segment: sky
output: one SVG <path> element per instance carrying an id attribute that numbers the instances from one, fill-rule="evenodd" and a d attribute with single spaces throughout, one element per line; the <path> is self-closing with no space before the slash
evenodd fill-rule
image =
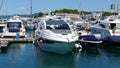
<path id="1" fill-rule="evenodd" d="M 120 6 L 120 0 L 32 0 L 32 7 L 33 9 L 32 8 L 33 13 L 44 12 L 49 12 L 50 10 L 52 11 L 62 9 L 64 8 L 69 9 L 76 9 L 80 11 L 110 11 L 110 5 L 113 4 L 119 4 Z M 5 15 L 20 14 L 30 14 L 30 2 L 31 0 L 3 0 L 3 4 L 1 9 L 0 11 L 0 15 Z M 0 7 L 1 5 L 2 0 L 0 0 Z"/>

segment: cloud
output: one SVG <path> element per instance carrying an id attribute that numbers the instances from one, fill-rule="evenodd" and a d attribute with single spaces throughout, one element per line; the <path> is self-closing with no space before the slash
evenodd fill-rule
<path id="1" fill-rule="evenodd" d="M 28 10 L 24 7 L 21 7 L 20 10 Z"/>

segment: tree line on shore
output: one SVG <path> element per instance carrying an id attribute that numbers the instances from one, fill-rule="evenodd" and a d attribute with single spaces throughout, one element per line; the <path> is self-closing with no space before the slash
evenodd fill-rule
<path id="1" fill-rule="evenodd" d="M 66 8 L 62 9 L 51 11 L 51 14 L 62 13 L 75 14 L 80 14 L 83 15 L 81 14 L 88 15 L 92 13 L 94 12 L 86 11 L 79 11 L 76 9 L 64 9 Z M 101 12 L 103 13 L 102 16 L 103 17 L 113 15 L 117 15 L 117 13 L 112 13 L 105 11 L 107 12 Z M 35 17 L 35 18 L 40 17 L 44 15 L 47 15 L 48 13 L 39 12 Z M 97 13 L 99 13 L 98 11 Z"/>

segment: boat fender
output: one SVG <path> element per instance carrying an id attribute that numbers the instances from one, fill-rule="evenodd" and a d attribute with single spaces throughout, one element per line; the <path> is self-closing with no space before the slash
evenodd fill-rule
<path id="1" fill-rule="evenodd" d="M 87 34 L 90 32 L 90 29 L 87 28 L 86 30 Z"/>
<path id="2" fill-rule="evenodd" d="M 16 34 L 16 39 L 19 40 L 20 38 L 20 33 L 18 31 Z"/>
<path id="3" fill-rule="evenodd" d="M 44 43 L 44 40 L 42 39 L 39 40 L 40 43 Z"/>
<path id="4" fill-rule="evenodd" d="M 82 45 L 78 44 L 75 44 L 75 51 L 76 51 L 80 52 L 82 48 Z"/>

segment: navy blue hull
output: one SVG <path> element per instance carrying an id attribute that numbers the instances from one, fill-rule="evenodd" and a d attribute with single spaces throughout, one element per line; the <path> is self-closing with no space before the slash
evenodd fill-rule
<path id="1" fill-rule="evenodd" d="M 102 43 L 101 39 L 97 39 L 94 35 L 83 35 L 85 36 L 81 36 L 80 43 L 83 47 L 95 47 Z"/>
<path id="2" fill-rule="evenodd" d="M 110 45 L 115 46 L 120 46 L 120 36 L 112 36 L 102 39 L 104 45 L 107 45 L 112 46 Z"/>
<path id="3" fill-rule="evenodd" d="M 94 42 L 98 41 L 101 41 L 101 39 L 97 39 L 94 35 L 85 35 L 80 37 L 83 38 L 81 39 L 88 41 L 96 41 Z"/>

